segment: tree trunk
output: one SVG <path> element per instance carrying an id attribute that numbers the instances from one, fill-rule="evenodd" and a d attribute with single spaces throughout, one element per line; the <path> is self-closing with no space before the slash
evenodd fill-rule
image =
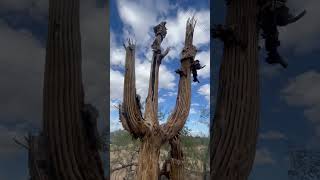
<path id="1" fill-rule="evenodd" d="M 44 84 L 43 111 L 43 137 L 47 143 L 48 155 L 46 162 L 51 179 L 70 180 L 104 180 L 104 173 L 100 157 L 97 148 L 90 146 L 90 141 L 87 137 L 85 126 L 81 112 L 84 104 L 84 94 L 82 86 L 81 67 L 81 44 L 80 35 L 79 8 L 80 4 L 79 0 L 49 0 L 49 20 L 46 56 Z"/>
<path id="2" fill-rule="evenodd" d="M 161 146 L 160 137 L 145 137 L 142 141 L 141 143 L 138 161 L 137 178 L 135 179 L 140 180 L 158 180 L 159 174 L 160 173 L 159 164 L 160 148 Z"/>
<path id="3" fill-rule="evenodd" d="M 186 179 L 185 176 L 183 151 L 181 141 L 179 136 L 176 137 L 169 141 L 171 148 L 171 153 L 170 151 L 171 156 L 170 165 L 170 170 L 169 174 L 170 180 L 182 180 Z"/>
<path id="4" fill-rule="evenodd" d="M 212 147 L 210 160 L 211 178 L 217 180 L 244 180 L 248 178 L 254 161 L 258 129 L 259 109 L 259 89 L 258 66 L 258 40 L 257 17 L 257 0 L 244 0 L 240 1 L 232 1 L 227 9 L 226 26 L 235 26 L 235 35 L 239 38 L 240 42 L 247 46 L 242 47 L 237 44 L 225 44 L 222 62 L 220 70 L 217 105 L 215 113 L 214 128 L 211 132 L 212 141 L 210 147 Z"/>

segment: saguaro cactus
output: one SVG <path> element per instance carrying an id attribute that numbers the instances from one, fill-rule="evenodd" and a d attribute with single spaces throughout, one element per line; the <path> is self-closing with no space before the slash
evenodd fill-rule
<path id="1" fill-rule="evenodd" d="M 181 65 L 180 69 L 183 73 L 180 76 L 176 105 L 172 113 L 169 117 L 167 123 L 160 125 L 158 119 L 158 92 L 159 70 L 161 63 L 161 61 L 169 51 L 168 48 L 163 54 L 160 49 L 161 42 L 166 35 L 166 31 L 165 22 L 160 23 L 159 25 L 155 26 L 154 30 L 156 37 L 152 45 L 153 53 L 153 57 L 151 67 L 149 86 L 148 95 L 146 101 L 145 113 L 142 116 L 137 100 L 135 81 L 135 46 L 130 40 L 127 46 L 125 46 L 126 52 L 123 102 L 120 108 L 120 120 L 125 130 L 129 131 L 133 137 L 139 138 L 141 141 L 140 151 L 138 159 L 137 177 L 136 178 L 140 180 L 157 180 L 159 175 L 159 161 L 160 149 L 162 145 L 177 136 L 179 132 L 183 127 L 189 114 L 191 97 L 191 70 L 190 68 L 196 54 L 196 48 L 192 45 L 194 29 L 196 23 L 194 19 L 188 19 L 186 27 L 185 45 L 181 55 Z"/>
<path id="2" fill-rule="evenodd" d="M 211 149 L 210 158 L 210 162 L 211 178 L 217 180 L 246 180 L 250 173 L 254 161 L 258 129 L 259 113 L 259 91 L 258 58 L 258 33 L 257 18 L 258 8 L 257 0 L 246 0 L 238 1 L 232 0 L 227 7 L 226 25 L 229 30 L 224 32 L 233 34 L 234 39 L 225 42 L 222 62 L 219 77 L 218 97 L 216 107 L 213 131 L 211 129 L 211 135 L 212 139 L 210 145 Z"/>
<path id="3" fill-rule="evenodd" d="M 34 149 L 30 151 L 31 154 L 30 165 L 37 166 L 29 169 L 45 169 L 44 173 L 40 176 L 37 172 L 29 173 L 34 175 L 31 179 L 40 180 L 46 179 L 75 180 L 104 180 L 104 174 L 103 169 L 97 148 L 92 141 L 96 127 L 96 114 L 88 109 L 93 106 L 88 106 L 84 104 L 84 94 L 82 86 L 81 67 L 81 46 L 79 16 L 79 0 L 49 0 L 49 19 L 45 69 L 43 103 L 43 132 L 40 137 L 45 143 L 40 144 L 35 141 L 30 144 L 36 143 L 44 151 L 47 157 L 40 162 L 36 162 L 31 158 L 37 156 Z M 36 140 L 39 138 L 32 138 Z"/>

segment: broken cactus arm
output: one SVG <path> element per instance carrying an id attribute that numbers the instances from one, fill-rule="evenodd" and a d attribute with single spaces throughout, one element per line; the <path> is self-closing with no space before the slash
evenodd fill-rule
<path id="1" fill-rule="evenodd" d="M 190 107 L 191 101 L 191 65 L 193 62 L 197 51 L 194 45 L 192 45 L 194 29 L 196 22 L 193 18 L 187 21 L 186 33 L 185 42 L 185 46 L 182 52 L 181 61 L 181 66 L 180 70 L 184 72 L 187 76 L 180 76 L 178 88 L 178 93 L 175 107 L 173 111 L 169 117 L 167 123 L 163 127 L 166 137 L 167 140 L 171 139 L 178 134 L 183 127 L 186 121 L 189 114 Z"/>
<path id="2" fill-rule="evenodd" d="M 133 41 L 128 40 L 128 46 L 124 45 L 126 51 L 125 64 L 124 90 L 123 97 L 123 102 L 119 109 L 120 120 L 124 128 L 131 133 L 135 137 L 142 137 L 146 133 L 148 129 L 144 122 L 141 111 L 137 103 L 136 97 L 135 72 L 135 45 L 131 42 Z"/>

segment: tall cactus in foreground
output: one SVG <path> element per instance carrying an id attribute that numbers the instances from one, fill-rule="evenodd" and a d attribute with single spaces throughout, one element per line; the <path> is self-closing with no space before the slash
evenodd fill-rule
<path id="1" fill-rule="evenodd" d="M 259 117 L 259 85 L 258 62 L 258 31 L 257 20 L 258 8 L 257 0 L 244 0 L 242 1 L 231 1 L 227 8 L 226 25 L 229 29 L 224 32 L 229 34 L 224 39 L 224 46 L 223 57 L 220 70 L 219 79 L 218 95 L 213 126 L 213 130 L 211 130 L 210 155 L 210 164 L 211 178 L 217 180 L 247 180 L 254 162 L 257 138 Z"/>
<path id="2" fill-rule="evenodd" d="M 66 180 L 104 180 L 104 174 L 102 165 L 98 150 L 96 139 L 96 121 L 97 113 L 92 106 L 84 104 L 84 91 L 82 86 L 81 67 L 81 51 L 80 28 L 79 16 L 80 4 L 80 0 L 49 0 L 49 19 L 44 82 L 43 107 L 43 132 L 37 139 L 36 137 L 30 138 L 30 156 L 29 158 L 31 175 L 31 179 L 36 180 L 53 179 Z M 39 154 L 44 154 L 40 159 Z"/>
<path id="3" fill-rule="evenodd" d="M 141 142 L 136 178 L 140 180 L 157 180 L 160 172 L 159 163 L 160 148 L 164 143 L 168 142 L 178 136 L 186 121 L 189 114 L 191 99 L 191 65 L 194 60 L 197 50 L 192 44 L 195 25 L 196 23 L 193 18 L 188 20 L 186 26 L 185 44 L 181 56 L 181 65 L 180 69 L 182 73 L 180 75 L 176 105 L 172 113 L 165 124 L 161 125 L 159 124 L 158 115 L 158 95 L 159 73 L 159 69 L 162 59 L 168 54 L 169 49 L 162 53 L 160 46 L 162 41 L 166 35 L 165 21 L 154 27 L 154 30 L 156 37 L 152 45 L 153 53 L 150 76 L 148 94 L 146 101 L 145 113 L 143 115 L 139 107 L 135 82 L 135 45 L 129 41 L 127 46 L 125 45 L 126 52 L 124 86 L 123 102 L 120 108 L 120 120 L 125 130 L 129 131 L 133 137 L 139 138 Z M 181 173 L 180 175 L 171 175 L 178 178 L 175 179 L 185 179 Z M 177 161 L 181 161 L 181 159 L 176 159 L 172 158 L 174 164 Z"/>

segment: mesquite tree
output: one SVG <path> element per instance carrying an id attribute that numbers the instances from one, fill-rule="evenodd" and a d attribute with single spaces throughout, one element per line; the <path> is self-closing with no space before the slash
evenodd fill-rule
<path id="1" fill-rule="evenodd" d="M 104 180 L 104 174 L 102 165 L 97 146 L 97 130 L 96 123 L 97 111 L 90 105 L 84 104 L 84 94 L 82 85 L 81 68 L 81 50 L 80 27 L 79 16 L 80 0 L 49 0 L 49 17 L 44 82 L 43 107 L 43 133 L 38 137 L 32 137 L 30 143 L 30 154 L 29 158 L 31 179 L 36 180 L 53 179 L 68 180 Z"/>
<path id="2" fill-rule="evenodd" d="M 153 53 L 150 76 L 148 94 L 146 99 L 145 112 L 142 114 L 137 96 L 135 81 L 135 46 L 129 39 L 127 47 L 125 44 L 126 53 L 123 101 L 121 106 L 119 115 L 124 129 L 131 133 L 133 137 L 139 138 L 141 143 L 138 160 L 137 175 L 136 179 L 143 180 L 157 180 L 160 173 L 159 162 L 160 149 L 163 144 L 169 141 L 175 144 L 174 138 L 177 138 L 186 121 L 189 114 L 191 99 L 191 65 L 193 62 L 197 51 L 195 46 L 192 44 L 195 25 L 196 23 L 193 18 L 187 20 L 184 49 L 183 48 L 181 55 L 181 70 L 178 88 L 178 93 L 175 107 L 165 124 L 161 125 L 159 124 L 158 115 L 158 95 L 159 73 L 159 68 L 163 59 L 168 53 L 169 49 L 162 53 L 160 46 L 163 39 L 166 35 L 165 21 L 154 27 L 154 31 L 156 36 L 152 45 Z M 170 162 L 171 167 L 181 167 L 182 162 L 179 155 L 177 160 L 174 156 Z M 172 177 L 179 177 L 176 179 L 183 179 L 183 171 L 175 170 L 175 175 L 171 174 Z M 174 151 L 176 146 L 172 146 L 172 150 Z"/>
<path id="3" fill-rule="evenodd" d="M 217 180 L 244 180 L 248 178 L 254 161 L 258 131 L 259 109 L 259 86 L 258 63 L 258 34 L 257 17 L 258 9 L 257 0 L 243 0 L 241 1 L 231 0 L 227 7 L 226 26 L 230 28 L 228 33 L 232 33 L 224 43 L 223 57 L 220 69 L 219 80 L 218 95 L 213 130 L 211 130 L 211 137 L 213 137 L 210 144 L 211 149 L 210 158 L 210 162 L 211 178 Z M 232 37 L 236 38 L 230 41 Z"/>

